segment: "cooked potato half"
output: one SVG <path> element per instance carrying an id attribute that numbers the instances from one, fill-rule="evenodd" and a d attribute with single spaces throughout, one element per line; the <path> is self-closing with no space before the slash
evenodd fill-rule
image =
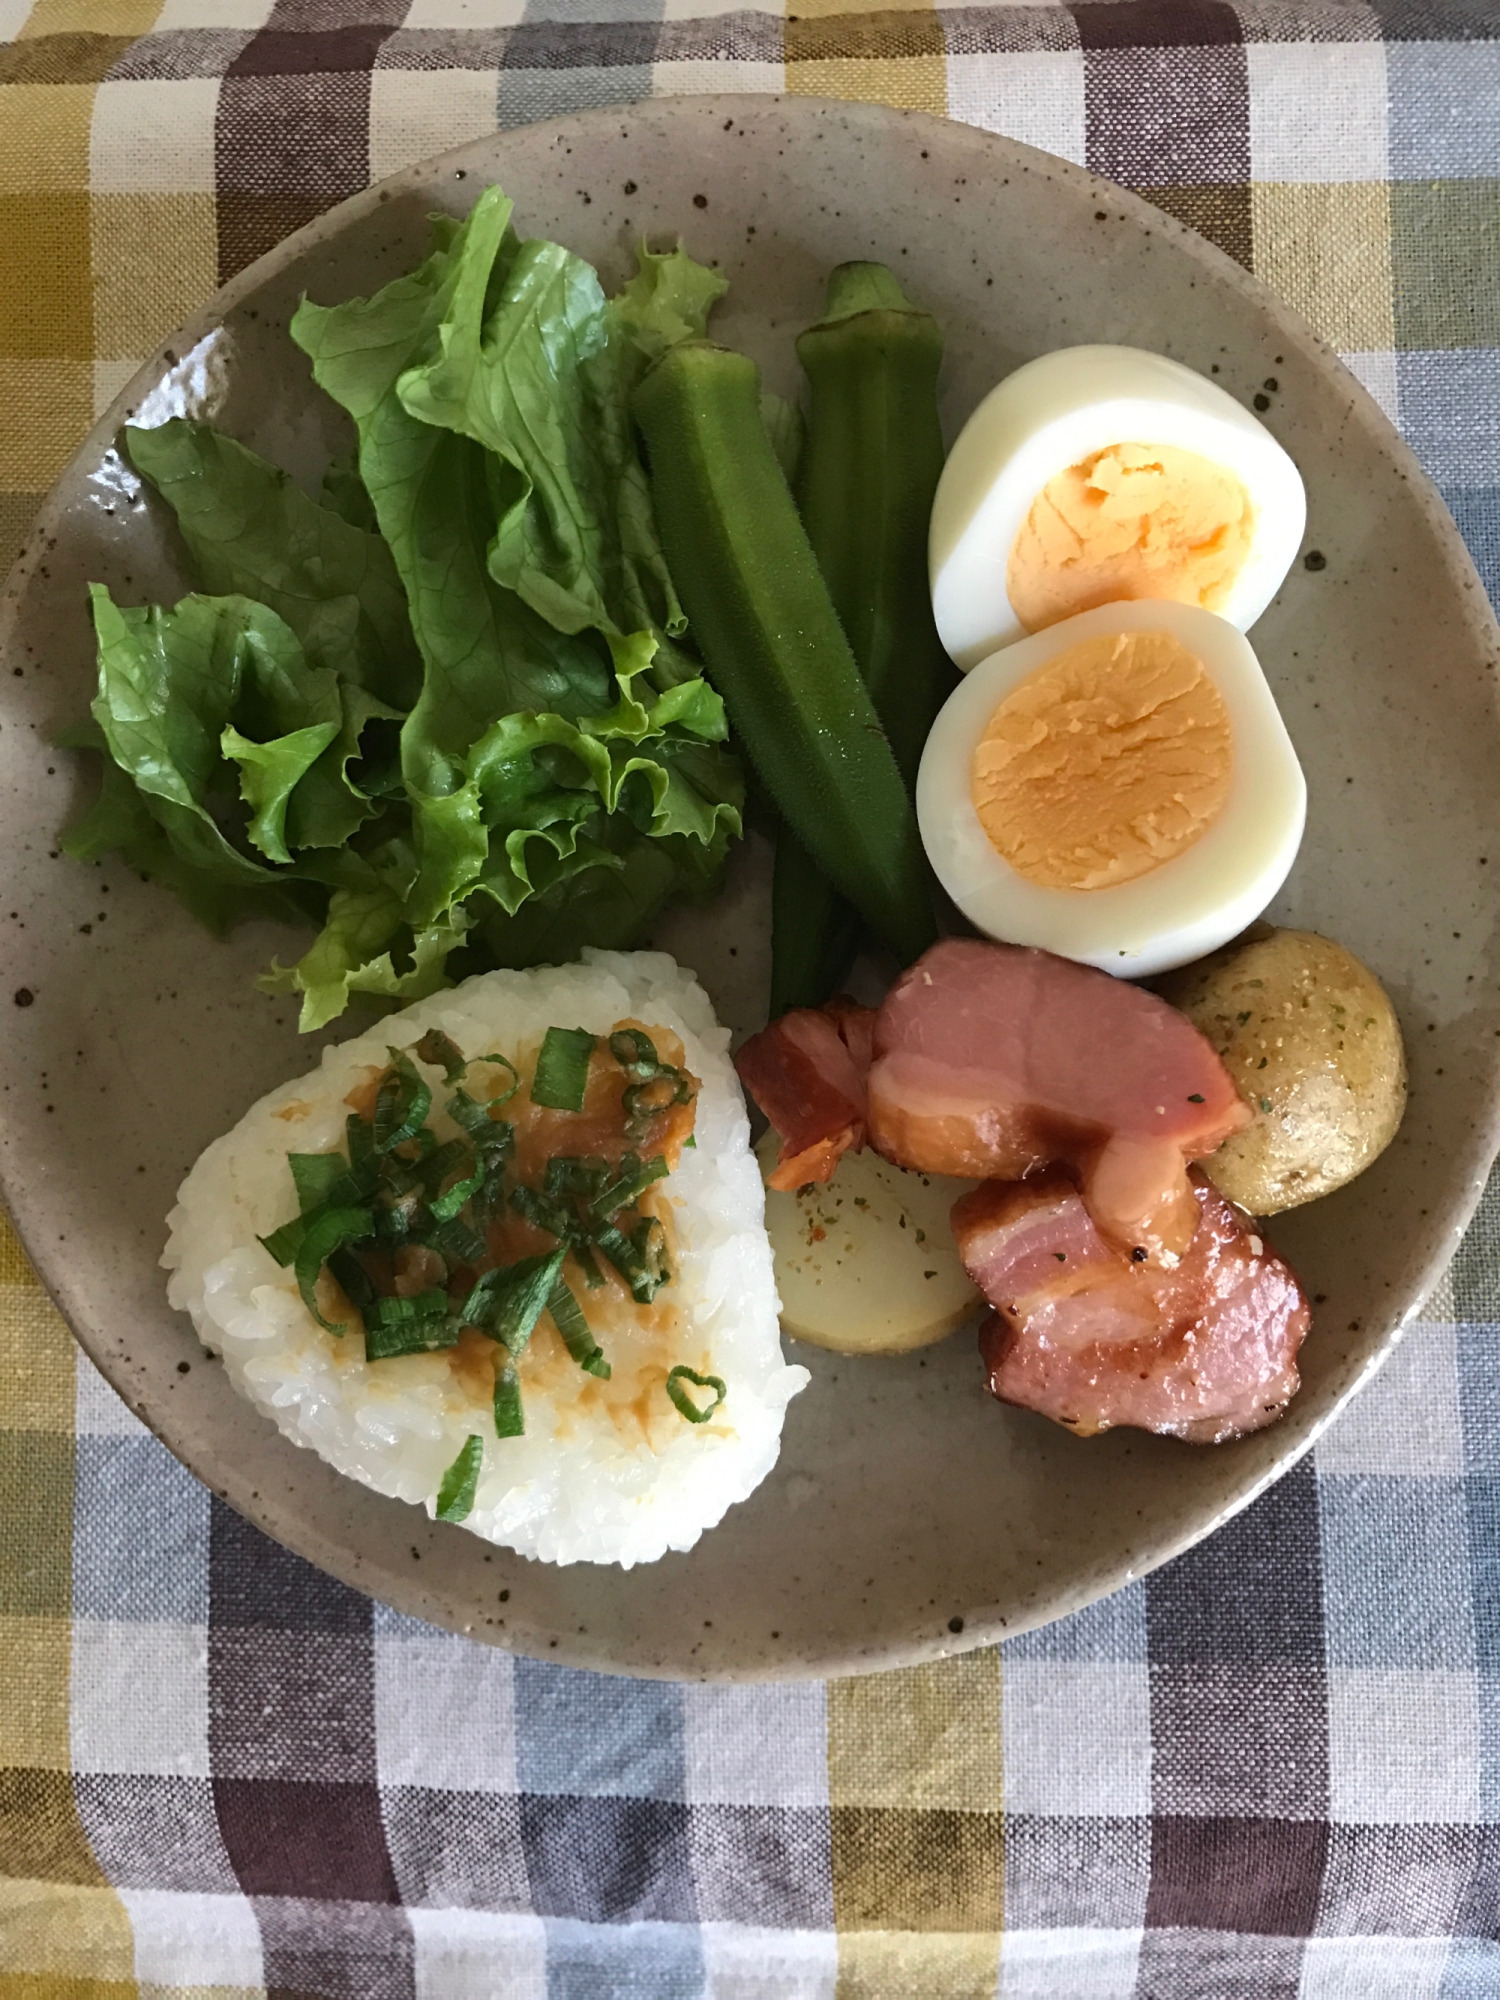
<path id="1" fill-rule="evenodd" d="M 944 1337 L 969 1318 L 981 1302 L 958 1257 L 949 1222 L 952 1205 L 974 1182 L 904 1171 L 868 1150 L 844 1155 L 832 1180 L 791 1193 L 767 1189 L 766 1223 L 772 1246 L 783 1328 L 790 1336 L 845 1353 L 892 1353 L 924 1346 Z M 775 1133 L 767 1133 L 757 1149 L 763 1173 L 772 1169 L 778 1145 Z"/>
<path id="2" fill-rule="evenodd" d="M 1353 1180 L 1387 1147 L 1398 1129 L 1406 1102 L 1406 1069 L 1399 1025 L 1383 987 L 1363 964 L 1342 946 L 1311 932 L 1280 930 L 1223 950 L 1159 982 L 1159 991 L 1187 1014 L 1216 1048 L 1255 1112 L 1254 1122 L 1202 1163 L 1223 1194 L 1255 1215 L 1269 1215 L 1313 1200 Z"/>

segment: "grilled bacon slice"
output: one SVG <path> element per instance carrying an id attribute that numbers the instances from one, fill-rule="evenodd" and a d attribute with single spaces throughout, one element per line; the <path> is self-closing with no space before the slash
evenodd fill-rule
<path id="1" fill-rule="evenodd" d="M 885 1157 L 904 1167 L 959 1177 L 1015 1181 L 1052 1164 L 1073 1170 L 1092 1220 L 1115 1245 L 1167 1263 L 1185 1251 L 1199 1218 L 1185 1162 L 1206 1155 L 1249 1121 L 1250 1113 L 1218 1055 L 1185 1016 L 1152 993 L 1048 952 L 976 940 L 947 939 L 929 950 L 893 986 L 875 1020 L 874 1057 L 866 1087 L 869 1140 Z"/>
<path id="2" fill-rule="evenodd" d="M 980 1351 L 996 1398 L 1040 1412 L 1082 1436 L 1125 1424 L 1205 1444 L 1240 1436 L 1275 1421 L 1299 1386 L 1296 1359 L 1311 1313 L 1297 1278 L 1244 1217 L 1196 1169 L 1188 1176 L 1200 1223 L 1179 1263 L 1171 1269 L 1135 1260 L 1100 1234 L 1072 1180 L 1057 1170 L 1014 1184 L 990 1183 L 963 1197 L 953 1208 L 953 1228 L 965 1266 L 994 1309 L 980 1328 Z"/>
<path id="3" fill-rule="evenodd" d="M 743 1044 L 734 1058 L 741 1081 L 782 1139 L 778 1164 L 768 1179 L 769 1186 L 790 1191 L 810 1182 L 830 1179 L 844 1151 L 862 1149 L 866 1135 L 865 1078 L 869 1065 L 874 1012 L 840 995 L 823 1009 L 791 1009 Z"/>

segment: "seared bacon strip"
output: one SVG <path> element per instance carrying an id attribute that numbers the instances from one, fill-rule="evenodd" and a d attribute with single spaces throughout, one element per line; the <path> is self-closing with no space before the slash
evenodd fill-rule
<path id="1" fill-rule="evenodd" d="M 778 1165 L 767 1181 L 772 1188 L 793 1190 L 810 1182 L 830 1179 L 844 1151 L 862 1149 L 866 1134 L 865 1075 L 869 1065 L 874 1012 L 840 996 L 822 1009 L 791 1009 L 741 1046 L 734 1059 L 742 1083 L 781 1137 Z"/>
<path id="2" fill-rule="evenodd" d="M 989 1183 L 962 1198 L 953 1208 L 954 1231 L 965 1266 L 995 1309 L 980 1328 L 980 1344 L 992 1392 L 1001 1400 L 1038 1411 L 1084 1436 L 1126 1424 L 1205 1444 L 1245 1434 L 1276 1420 L 1300 1384 L 1295 1359 L 1310 1319 L 1308 1303 L 1294 1274 L 1200 1172 L 1190 1172 L 1191 1195 L 1202 1219 L 1178 1265 L 1171 1269 L 1135 1260 L 1102 1237 L 1071 1180 L 1055 1171 L 1018 1184 Z"/>
<path id="3" fill-rule="evenodd" d="M 1051 1164 L 1072 1168 L 1093 1221 L 1117 1246 L 1168 1262 L 1185 1251 L 1199 1219 L 1184 1163 L 1209 1153 L 1250 1119 L 1249 1111 L 1211 1045 L 1176 1009 L 1142 989 L 1044 951 L 966 939 L 948 939 L 926 952 L 891 989 L 875 1021 L 874 1060 L 867 1081 L 869 1136 L 878 1151 L 901 1166 L 959 1177 L 1016 1181 Z"/>

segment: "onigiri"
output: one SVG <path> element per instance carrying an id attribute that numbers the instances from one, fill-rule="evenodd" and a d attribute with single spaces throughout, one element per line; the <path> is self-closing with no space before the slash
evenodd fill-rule
<path id="1" fill-rule="evenodd" d="M 787 1403 L 809 1377 L 783 1360 L 763 1190 L 724 1029 L 696 980 L 664 953 L 585 950 L 581 964 L 479 975 L 386 1018 L 374 1030 L 325 1051 L 319 1068 L 270 1092 L 196 1161 L 169 1217 L 168 1292 L 245 1396 L 285 1434 L 353 1478 L 538 1560 L 633 1565 L 689 1548 L 767 1476 L 777 1460 Z"/>

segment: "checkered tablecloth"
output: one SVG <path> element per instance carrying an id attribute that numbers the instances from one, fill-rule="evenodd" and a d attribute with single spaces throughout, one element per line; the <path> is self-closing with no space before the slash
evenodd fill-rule
<path id="1" fill-rule="evenodd" d="M 74 1347 L 0 1223 L 0 2000 L 93 1995 L 571 2000 L 950 2000 L 999 1993 L 1029 2000 L 1495 2000 L 1500 1993 L 1500 1185 L 1420 1328 L 1312 1458 L 1203 1548 L 1087 1613 L 991 1652 L 857 1681 L 743 1689 L 626 1682 L 515 1659 L 395 1616 L 286 1555 L 213 1500 L 132 1418 Z M 704 0 L 8 0 L 4 0 L 0 0 L 0 564 L 96 413 L 164 334 L 253 255 L 369 179 L 492 128 L 648 94 L 734 89 L 861 97 L 948 114 L 1046 147 L 1139 188 L 1264 276 L 1340 349 L 1408 436 L 1445 493 L 1494 595 L 1500 587 L 1500 7 L 1487 0 L 1088 0 L 858 11 L 845 0 L 793 0 L 786 15 Z M 5 968 L 25 965 L 24 914 L 0 908 Z"/>

